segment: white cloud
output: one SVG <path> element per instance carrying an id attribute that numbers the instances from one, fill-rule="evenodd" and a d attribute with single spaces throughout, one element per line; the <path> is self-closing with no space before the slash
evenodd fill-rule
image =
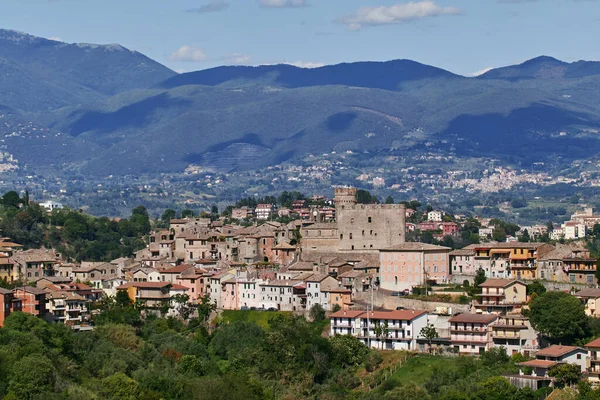
<path id="1" fill-rule="evenodd" d="M 260 6 L 264 8 L 290 8 L 307 7 L 308 5 L 305 0 L 259 0 Z"/>
<path id="2" fill-rule="evenodd" d="M 60 37 L 50 37 L 47 39 L 54 41 L 64 42 L 62 41 L 64 40 Z"/>
<path id="3" fill-rule="evenodd" d="M 317 62 L 294 61 L 296 62 L 285 62 L 285 64 L 287 64 L 298 67 L 303 68 L 318 68 L 327 65 L 323 63 Z"/>
<path id="4" fill-rule="evenodd" d="M 461 13 L 460 9 L 453 7 L 444 7 L 437 5 L 433 0 L 425 0 L 421 1 L 397 4 L 392 6 L 368 7 L 360 8 L 355 14 L 344 17 L 338 21 L 347 26 L 349 30 L 359 30 L 364 27 L 383 25 L 396 24 L 423 18 L 444 15 L 457 15 Z"/>
<path id="5" fill-rule="evenodd" d="M 196 8 L 188 9 L 187 12 L 194 13 L 206 13 L 222 11 L 226 10 L 229 6 L 229 2 L 222 0 L 213 0 L 208 3 Z"/>
<path id="6" fill-rule="evenodd" d="M 221 60 L 227 64 L 232 65 L 246 65 L 250 64 L 252 58 L 250 55 L 237 53 L 232 53 L 222 57 Z"/>
<path id="7" fill-rule="evenodd" d="M 184 45 L 174 52 L 169 56 L 169 60 L 174 61 L 192 62 L 203 61 L 207 59 L 206 55 L 202 49 L 194 47 L 188 45 Z"/>
<path id="8" fill-rule="evenodd" d="M 488 67 L 481 70 L 468 74 L 468 76 L 475 77 L 485 74 L 485 73 L 490 71 L 491 70 L 495 68 L 493 67 Z"/>

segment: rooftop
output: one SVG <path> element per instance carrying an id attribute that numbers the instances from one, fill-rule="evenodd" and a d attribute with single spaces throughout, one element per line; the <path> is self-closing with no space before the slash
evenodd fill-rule
<path id="1" fill-rule="evenodd" d="M 416 242 L 408 242 L 399 244 L 383 249 L 379 251 L 442 251 L 451 250 L 449 247 L 439 246 L 431 244 Z"/>
<path id="2" fill-rule="evenodd" d="M 578 350 L 585 351 L 585 350 L 578 347 L 573 346 L 553 345 L 552 346 L 542 349 L 536 353 L 536 356 L 551 357 L 559 357 Z"/>
<path id="3" fill-rule="evenodd" d="M 475 323 L 488 324 L 496 320 L 498 316 L 494 314 L 468 314 L 464 313 L 455 316 L 449 319 L 449 323 Z"/>

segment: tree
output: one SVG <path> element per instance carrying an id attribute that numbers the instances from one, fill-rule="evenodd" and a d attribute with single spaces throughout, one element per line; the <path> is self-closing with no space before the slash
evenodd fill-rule
<path id="1" fill-rule="evenodd" d="M 374 204 L 379 202 L 376 196 L 373 195 L 372 196 L 370 192 L 362 189 L 358 189 L 360 190 L 357 190 L 356 199 L 358 204 Z"/>
<path id="2" fill-rule="evenodd" d="M 210 317 L 211 313 L 216 310 L 216 304 L 211 302 L 210 294 L 206 294 L 200 298 L 197 306 L 198 314 L 198 318 L 205 324 Z"/>
<path id="3" fill-rule="evenodd" d="M 472 288 L 471 287 L 472 292 L 471 294 L 481 293 L 481 290 L 480 285 L 486 281 L 487 279 L 485 272 L 482 268 L 479 268 L 476 273 L 475 277 L 474 278 L 474 282 Z"/>
<path id="4" fill-rule="evenodd" d="M 7 207 L 19 208 L 19 204 L 21 203 L 21 199 L 16 191 L 9 191 L 2 196 L 2 204 Z"/>
<path id="5" fill-rule="evenodd" d="M 211 214 L 216 215 L 220 214 L 219 213 L 219 210 L 217 205 L 212 205 L 211 210 Z"/>
<path id="6" fill-rule="evenodd" d="M 432 350 L 432 345 L 433 339 L 439 338 L 439 335 L 433 324 L 428 324 L 421 329 L 418 335 L 428 340 L 428 351 L 431 352 Z"/>
<path id="7" fill-rule="evenodd" d="M 126 400 L 135 400 L 140 398 L 141 391 L 138 382 L 123 373 L 117 373 L 101 380 L 100 393 L 105 399 Z"/>
<path id="8" fill-rule="evenodd" d="M 376 320 L 374 331 L 375 335 L 378 339 L 381 345 L 381 348 L 383 348 L 383 343 L 382 338 L 387 339 L 389 335 L 389 332 L 387 320 L 382 324 L 379 320 Z"/>
<path id="9" fill-rule="evenodd" d="M 526 228 L 520 236 L 519 239 L 520 242 L 530 242 L 531 240 L 530 234 L 529 233 L 527 229 Z"/>
<path id="10" fill-rule="evenodd" d="M 549 368 L 548 372 L 548 376 L 553 377 L 555 380 L 556 386 L 561 387 L 570 386 L 579 381 L 581 377 L 581 369 L 579 365 L 573 364 L 559 364 L 553 366 Z"/>
<path id="11" fill-rule="evenodd" d="M 324 321 L 325 319 L 325 311 L 321 305 L 317 303 L 312 306 L 309 313 L 310 313 L 310 317 L 313 321 L 318 322 Z"/>
<path id="12" fill-rule="evenodd" d="M 21 359 L 14 364 L 12 368 L 12 376 L 9 383 L 9 393 L 18 399 L 24 399 L 43 398 L 43 394 L 53 391 L 53 387 L 55 379 L 55 369 L 51 361 L 45 356 L 41 354 L 32 354 Z"/>
<path id="13" fill-rule="evenodd" d="M 169 223 L 171 219 L 174 219 L 176 215 L 176 211 L 173 209 L 166 209 L 163 213 L 161 217 L 161 220 L 165 223 Z"/>
<path id="14" fill-rule="evenodd" d="M 528 285 L 527 286 L 527 295 L 531 295 L 535 292 L 538 296 L 544 294 L 547 290 L 545 286 L 537 280 L 534 280 L 533 282 Z"/>
<path id="15" fill-rule="evenodd" d="M 584 306 L 578 299 L 565 292 L 549 291 L 537 297 L 531 302 L 530 309 L 530 321 L 533 327 L 550 340 L 555 342 L 570 343 L 577 339 L 585 336 L 587 325 L 587 317 L 585 313 Z"/>
<path id="16" fill-rule="evenodd" d="M 596 262 L 596 269 L 594 273 L 595 277 L 596 277 L 597 283 L 600 283 L 600 257 L 599 257 Z"/>
<path id="17" fill-rule="evenodd" d="M 133 305 L 133 303 L 127 291 L 125 290 L 118 290 L 115 297 L 115 301 L 117 305 L 123 308 L 129 307 Z"/>
<path id="18" fill-rule="evenodd" d="M 184 218 L 191 218 L 195 216 L 194 211 L 189 209 L 186 209 L 181 212 L 181 217 Z"/>
<path id="19" fill-rule="evenodd" d="M 335 303 L 334 303 L 332 307 L 332 312 L 334 313 L 341 310 L 341 306 L 339 304 Z"/>
<path id="20" fill-rule="evenodd" d="M 196 308 L 190 301 L 190 296 L 183 294 L 177 294 L 173 296 L 172 295 L 171 299 L 175 304 L 175 309 L 183 320 L 187 320 L 194 312 Z"/>
<path id="21" fill-rule="evenodd" d="M 385 204 L 394 204 L 394 200 L 392 196 L 388 196 L 385 200 Z"/>
<path id="22" fill-rule="evenodd" d="M 340 366 L 343 367 L 361 364 L 366 358 L 369 353 L 368 348 L 359 339 L 349 335 L 336 335 L 329 338 L 333 352 L 334 362 Z"/>

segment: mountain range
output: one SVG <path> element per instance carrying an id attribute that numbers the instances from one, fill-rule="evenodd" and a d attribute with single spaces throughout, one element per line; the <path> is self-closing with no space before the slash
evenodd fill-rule
<path id="1" fill-rule="evenodd" d="M 382 151 L 399 156 L 427 148 L 451 149 L 455 155 L 490 157 L 521 168 L 538 162 L 556 166 L 600 154 L 600 63 L 583 61 L 567 63 L 544 55 L 521 64 L 493 69 L 477 77 L 466 77 L 410 60 L 347 63 L 308 69 L 288 65 L 248 66 L 224 66 L 180 75 L 137 52 L 115 45 L 69 44 L 0 29 L 0 114 L 4 118 L 2 150 L 18 160 L 20 167 L 37 171 L 49 168 L 94 176 L 171 172 L 181 172 L 191 164 L 219 171 L 254 170 L 320 153 L 351 151 L 372 155 Z"/>

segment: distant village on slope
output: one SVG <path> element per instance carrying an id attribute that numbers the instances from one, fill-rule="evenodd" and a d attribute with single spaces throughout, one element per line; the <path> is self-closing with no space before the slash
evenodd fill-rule
<path id="1" fill-rule="evenodd" d="M 182 298 L 193 304 L 208 301 L 219 310 L 287 311 L 302 313 L 319 306 L 330 315 L 330 334 L 353 335 L 371 347 L 399 350 L 431 351 L 431 347 L 464 354 L 477 354 L 502 345 L 511 354 L 521 353 L 536 359 L 523 363 L 525 384 L 535 389 L 549 382 L 547 370 L 558 363 L 575 363 L 594 380 L 600 375 L 600 364 L 586 362 L 600 352 L 600 344 L 592 342 L 587 350 L 579 347 L 547 345 L 522 312 L 531 299 L 526 287 L 533 282 L 541 283 L 549 290 L 567 291 L 583 301 L 588 316 L 600 317 L 597 262 L 583 241 L 589 233 L 596 233 L 600 225 L 600 217 L 589 208 L 574 215 L 560 226 L 539 225 L 521 228 L 514 235 L 508 234 L 494 220 L 477 218 L 476 242 L 455 250 L 447 246 L 406 240 L 416 232 L 428 232 L 439 243 L 448 237 L 460 237 L 474 220 L 460 215 L 447 215 L 441 210 L 418 211 L 405 204 L 358 204 L 356 187 L 335 187 L 333 201 L 317 195 L 311 200 L 293 200 L 289 208 L 266 204 L 232 209 L 230 221 L 253 222 L 242 225 L 225 223 L 223 219 L 196 217 L 169 219 L 168 228 L 153 230 L 147 238 L 147 246 L 130 258 L 124 257 L 108 262 L 68 262 L 54 249 L 24 249 L 9 238 L 3 238 L 0 244 L 0 279 L 8 288 L 0 290 L 0 327 L 11 312 L 21 311 L 80 330 L 92 330 L 95 311 L 89 305 L 123 291 L 133 301 L 143 304 L 146 313 L 179 316 Z M 59 202 L 39 203 L 50 214 L 63 208 Z M 438 333 L 434 340 L 423 336 L 424 328 L 433 326 Z M 272 221 L 282 217 L 291 217 L 289 224 Z"/>

